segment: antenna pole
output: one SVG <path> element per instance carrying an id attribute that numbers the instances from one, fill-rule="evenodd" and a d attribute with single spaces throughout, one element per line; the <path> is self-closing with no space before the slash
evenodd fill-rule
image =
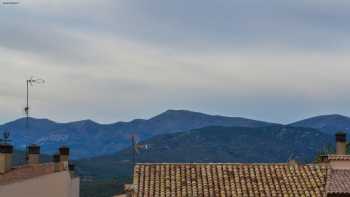
<path id="1" fill-rule="evenodd" d="M 26 100 L 26 107 L 28 107 L 29 103 L 29 82 L 27 79 L 26 81 L 27 94 L 26 97 L 27 95 Z"/>
<path id="2" fill-rule="evenodd" d="M 29 103 L 29 85 L 32 85 L 36 83 L 36 84 L 40 84 L 45 83 L 45 80 L 38 78 L 31 77 L 31 78 L 26 80 L 26 107 L 24 109 L 26 116 L 26 126 L 28 129 L 29 123 L 29 110 L 30 112 Z"/>
<path id="3" fill-rule="evenodd" d="M 29 112 L 29 80 L 26 80 L 26 86 L 27 90 L 26 99 L 26 106 L 25 110 L 26 116 L 27 119 L 25 120 L 27 120 L 26 123 L 28 127 Z"/>
<path id="4" fill-rule="evenodd" d="M 28 79 L 26 84 L 27 88 L 27 91 L 26 104 L 27 109 L 29 106 L 29 82 Z"/>
<path id="5" fill-rule="evenodd" d="M 132 141 L 132 159 L 133 169 L 135 167 L 136 161 L 136 152 L 135 148 L 136 148 L 135 136 L 133 134 L 131 139 Z"/>

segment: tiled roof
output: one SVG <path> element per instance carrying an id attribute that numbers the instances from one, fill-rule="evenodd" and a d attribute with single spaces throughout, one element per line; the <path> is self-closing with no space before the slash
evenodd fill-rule
<path id="1" fill-rule="evenodd" d="M 326 156 L 328 160 L 342 160 L 349 161 L 350 159 L 350 155 L 328 155 Z"/>
<path id="2" fill-rule="evenodd" d="M 327 193 L 350 193 L 350 170 L 331 170 L 328 177 L 326 189 L 327 191 Z"/>
<path id="3" fill-rule="evenodd" d="M 8 172 L 4 174 L 0 174 L 0 185 L 3 185 L 13 183 L 19 181 L 36 177 L 49 174 L 56 172 L 55 171 L 54 163 L 43 163 L 45 164 L 29 165 L 25 165 L 16 167 L 12 169 Z M 60 164 L 60 168 L 59 171 L 64 170 L 64 166 Z"/>
<path id="4" fill-rule="evenodd" d="M 136 164 L 134 171 L 135 196 L 140 197 L 151 197 L 155 196 L 159 197 L 172 196 L 192 197 L 221 196 L 223 197 L 228 196 L 264 196 L 268 197 L 277 196 L 323 196 L 325 192 L 327 173 L 327 167 L 323 165 L 301 165 L 279 164 Z"/>

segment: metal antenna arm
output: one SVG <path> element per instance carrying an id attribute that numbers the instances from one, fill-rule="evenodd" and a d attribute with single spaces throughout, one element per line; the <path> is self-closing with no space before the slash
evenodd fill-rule
<path id="1" fill-rule="evenodd" d="M 40 78 L 31 77 L 31 78 L 26 80 L 26 108 L 25 106 L 24 111 L 26 115 L 26 124 L 28 128 L 29 114 L 29 109 L 30 111 L 29 104 L 29 85 L 32 86 L 35 84 L 41 84 L 45 83 L 45 80 Z"/>

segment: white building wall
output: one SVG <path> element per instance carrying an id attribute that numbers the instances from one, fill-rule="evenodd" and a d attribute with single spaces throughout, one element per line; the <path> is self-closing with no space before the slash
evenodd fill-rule
<path id="1" fill-rule="evenodd" d="M 78 177 L 74 177 L 76 178 L 71 179 L 71 183 L 70 187 L 71 185 L 70 192 L 70 197 L 79 197 L 80 195 L 80 178 Z"/>
<path id="2" fill-rule="evenodd" d="M 71 177 L 68 171 L 62 171 L 64 172 L 59 172 L 30 179 L 21 181 L 14 183 L 0 186 L 0 197 L 79 197 L 79 177 L 71 179 Z"/>

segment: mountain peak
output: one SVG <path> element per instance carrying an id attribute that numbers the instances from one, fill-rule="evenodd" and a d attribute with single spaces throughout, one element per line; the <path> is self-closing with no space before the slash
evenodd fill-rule
<path id="1" fill-rule="evenodd" d="M 74 123 L 89 123 L 90 125 L 90 123 L 94 124 L 98 124 L 98 123 L 90 119 L 84 119 L 82 120 L 81 120 L 73 122 Z"/>
<path id="2" fill-rule="evenodd" d="M 329 120 L 327 121 L 342 120 L 346 120 L 350 121 L 350 118 L 346 116 L 339 114 L 329 114 L 325 115 L 322 115 L 313 117 L 298 121 L 294 123 L 292 123 L 292 125 L 295 124 L 303 123 L 308 122 L 322 121 L 326 121 Z"/>
<path id="3" fill-rule="evenodd" d="M 68 123 L 69 125 L 82 126 L 93 126 L 100 125 L 100 124 L 94 121 L 89 119 L 84 119 L 86 120 L 82 120 Z"/>
<path id="4" fill-rule="evenodd" d="M 4 125 L 19 124 L 25 124 L 27 120 L 29 123 L 33 123 L 50 124 L 55 124 L 57 123 L 53 121 L 45 118 L 39 118 L 31 117 L 25 118 L 27 117 L 23 117 L 19 118 L 13 121 L 7 123 Z"/>
<path id="5" fill-rule="evenodd" d="M 290 124 L 291 126 L 306 127 L 318 129 L 327 133 L 333 134 L 339 131 L 350 131 L 350 118 L 346 116 L 338 114 L 331 114 L 327 115 L 324 115 L 313 117 Z"/>
<path id="6" fill-rule="evenodd" d="M 350 119 L 349 117 L 339 114 L 327 114 L 329 115 L 317 116 L 320 118 L 327 118 L 342 119 Z M 313 117 L 316 118 L 318 117 Z"/>
<path id="7" fill-rule="evenodd" d="M 168 110 L 160 114 L 173 114 L 188 113 L 194 113 L 203 114 L 201 113 L 188 110 L 181 109 L 177 110 L 173 109 L 168 109 Z"/>
<path id="8" fill-rule="evenodd" d="M 191 111 L 187 110 L 178 110 L 170 109 L 150 119 L 151 120 L 160 120 L 171 119 L 175 119 L 182 118 L 180 119 L 189 118 L 201 118 L 214 117 L 214 116 L 198 112 Z"/>

